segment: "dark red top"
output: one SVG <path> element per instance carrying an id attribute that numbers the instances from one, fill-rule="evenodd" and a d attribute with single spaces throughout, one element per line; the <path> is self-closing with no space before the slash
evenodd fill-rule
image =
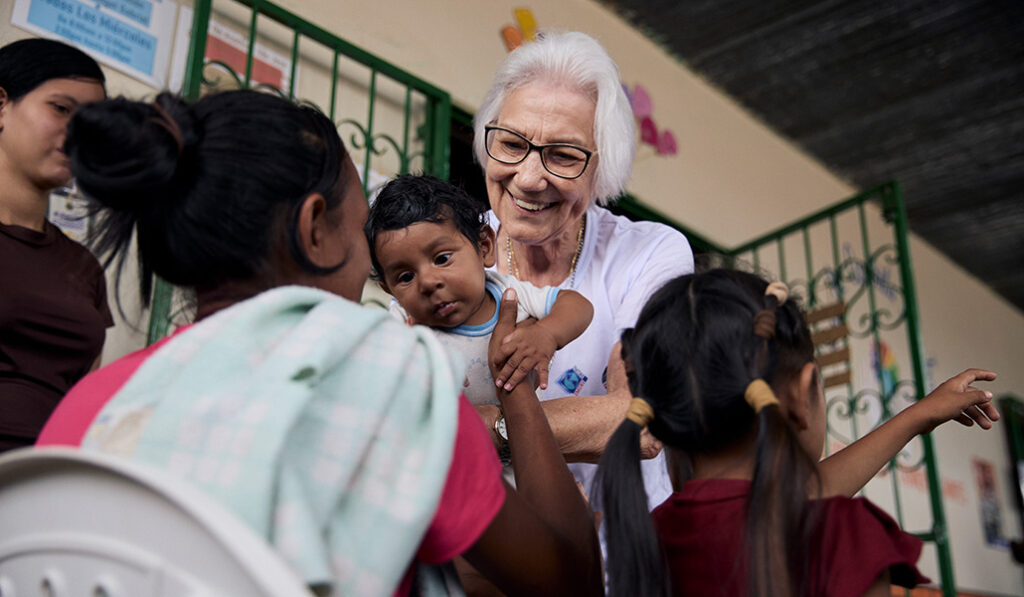
<path id="1" fill-rule="evenodd" d="M 745 572 L 737 563 L 744 552 L 742 540 L 747 497 L 751 482 L 740 480 L 693 480 L 653 511 L 652 516 L 668 561 L 673 595 L 705 595 L 738 596 L 747 594 Z M 915 566 L 922 548 L 920 540 L 900 530 L 896 522 L 884 512 L 864 498 L 835 497 L 824 500 L 822 544 L 811 552 L 810 582 L 811 596 L 846 597 L 862 597 L 882 572 L 889 569 L 892 584 L 909 587 L 930 581 L 919 573 Z"/>
<path id="2" fill-rule="evenodd" d="M 106 283 L 103 271 L 95 257 L 84 247 L 65 236 L 58 228 L 47 222 L 42 232 L 16 226 L 0 225 L 0 433 L 34 439 L 47 418 L 70 387 L 86 374 L 101 352 L 107 327 L 114 324 L 107 302 Z"/>

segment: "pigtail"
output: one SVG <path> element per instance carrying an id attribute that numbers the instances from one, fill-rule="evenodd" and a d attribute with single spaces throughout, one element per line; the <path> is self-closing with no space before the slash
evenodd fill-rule
<path id="1" fill-rule="evenodd" d="M 645 490 L 641 467 L 640 436 L 643 429 L 655 416 L 650 404 L 641 398 L 633 398 L 627 416 L 610 438 L 601 459 L 596 484 L 600 489 L 601 505 L 604 515 L 608 554 L 607 572 L 608 578 L 608 594 L 613 597 L 639 595 L 662 596 L 668 594 L 660 545 L 648 509 L 648 497 Z"/>
<path id="2" fill-rule="evenodd" d="M 721 269 L 676 278 L 652 295 L 639 316 L 635 327 L 623 334 L 622 343 L 631 393 L 652 406 L 653 416 L 646 422 L 651 434 L 670 450 L 675 471 L 674 487 L 678 492 L 694 471 L 686 470 L 703 455 L 747 445 L 753 436 L 754 468 L 746 513 L 744 546 L 736 555 L 736 570 L 746 572 L 749 594 L 759 597 L 789 597 L 806 593 L 809 545 L 815 525 L 814 515 L 808 513 L 808 493 L 817 471 L 779 405 L 772 387 L 780 387 L 814 357 L 809 333 L 794 303 L 778 292 L 785 286 L 773 285 L 765 297 L 766 282 L 754 275 Z M 599 470 L 609 550 L 608 571 L 610 595 L 664 595 L 673 579 L 687 581 L 666 571 L 657 534 L 647 515 L 638 460 L 641 423 L 627 418 L 611 437 Z M 671 516 L 675 506 L 669 504 L 664 516 Z"/>
<path id="3" fill-rule="evenodd" d="M 763 339 L 756 365 L 758 376 L 747 387 L 744 398 L 756 415 L 758 428 L 755 465 L 747 509 L 745 529 L 746 533 L 748 594 L 757 597 L 782 597 L 807 594 L 809 547 L 813 532 L 813 522 L 808 506 L 807 490 L 817 475 L 816 465 L 801 446 L 794 430 L 779 408 L 779 403 L 771 388 L 762 376 L 773 376 L 779 365 L 779 350 L 774 341 L 778 324 L 776 313 L 787 298 L 788 290 L 780 283 L 772 283 L 765 292 L 765 308 L 754 316 L 754 334 Z"/>

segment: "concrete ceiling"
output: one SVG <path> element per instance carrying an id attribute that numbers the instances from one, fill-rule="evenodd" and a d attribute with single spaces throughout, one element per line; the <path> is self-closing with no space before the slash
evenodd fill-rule
<path id="1" fill-rule="evenodd" d="M 1024 312 L 1024 1 L 910 0 L 887 2 L 860 0 L 793 1 L 715 0 L 603 0 L 612 8 L 668 51 L 828 167 L 833 173 L 863 189 L 895 178 L 902 184 L 911 229 Z"/>

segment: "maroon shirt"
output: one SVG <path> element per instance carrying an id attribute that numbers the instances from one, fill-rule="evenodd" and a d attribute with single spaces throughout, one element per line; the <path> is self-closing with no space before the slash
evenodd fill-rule
<path id="1" fill-rule="evenodd" d="M 746 594 L 747 582 L 744 571 L 737 563 L 744 553 L 743 538 L 747 496 L 750 490 L 750 482 L 741 480 L 692 480 L 652 512 L 652 516 L 668 563 L 673 595 L 706 595 L 741 596 Z M 812 597 L 862 597 L 884 571 L 889 570 L 892 584 L 909 587 L 928 582 L 915 567 L 922 548 L 922 541 L 901 531 L 894 520 L 866 499 L 838 497 L 820 501 L 824 508 L 821 546 L 811 550 L 810 587 Z"/>
<path id="2" fill-rule="evenodd" d="M 16 226 L 0 225 L 0 434 L 34 439 L 57 404 L 70 387 L 87 373 L 101 351 L 105 337 L 105 329 L 114 324 L 107 302 L 105 276 L 97 260 L 87 249 L 65 236 L 58 228 L 47 222 L 42 232 Z"/>

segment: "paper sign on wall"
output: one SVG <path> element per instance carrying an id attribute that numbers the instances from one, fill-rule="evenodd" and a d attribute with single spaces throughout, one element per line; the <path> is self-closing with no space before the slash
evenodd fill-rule
<path id="1" fill-rule="evenodd" d="M 211 19 L 208 24 L 208 34 L 204 57 L 206 61 L 218 61 L 224 63 L 240 76 L 244 76 L 247 62 L 248 39 L 245 34 Z M 253 49 L 251 80 L 254 85 L 269 85 L 288 93 L 290 89 L 291 60 L 280 53 L 276 52 L 257 42 Z M 193 11 L 187 7 L 182 6 L 176 35 L 175 49 L 168 89 L 181 92 L 183 83 L 188 50 L 191 38 L 191 27 Z"/>
<path id="2" fill-rule="evenodd" d="M 98 61 L 159 88 L 163 88 L 166 82 L 175 20 L 178 5 L 169 0 L 16 0 L 11 22 L 15 25 L 44 37 L 66 41 L 87 52 Z"/>

